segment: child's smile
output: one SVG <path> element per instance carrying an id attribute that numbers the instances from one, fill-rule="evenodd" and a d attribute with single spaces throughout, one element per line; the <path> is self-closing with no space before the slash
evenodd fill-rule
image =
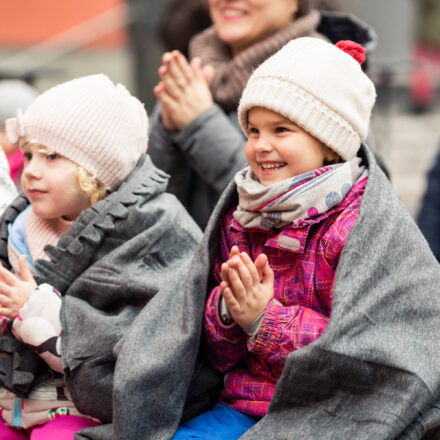
<path id="1" fill-rule="evenodd" d="M 249 134 L 245 152 L 249 164 L 262 185 L 266 186 L 304 173 L 323 166 L 325 160 L 334 160 L 338 157 L 337 153 L 323 145 L 319 140 L 285 117 L 266 108 L 256 107 L 250 110 L 248 116 L 248 130 Z"/>
<path id="2" fill-rule="evenodd" d="M 265 162 L 260 162 L 260 167 L 262 168 L 263 172 L 267 172 L 271 170 L 276 171 L 276 170 L 285 166 L 286 166 L 286 163 L 276 162 L 271 162 L 263 161 Z"/>

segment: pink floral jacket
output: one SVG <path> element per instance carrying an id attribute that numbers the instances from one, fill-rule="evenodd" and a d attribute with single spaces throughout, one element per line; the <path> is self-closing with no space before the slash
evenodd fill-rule
<path id="1" fill-rule="evenodd" d="M 357 219 L 362 196 L 367 182 L 365 178 L 355 184 L 340 204 L 321 215 L 305 220 L 301 224 L 268 231 L 253 229 L 245 229 L 233 219 L 234 208 L 225 216 L 221 233 L 221 254 L 215 259 L 214 272 L 215 279 L 220 283 L 220 265 L 227 260 L 232 245 L 237 245 L 241 251 L 247 252 L 254 261 L 260 253 L 265 253 L 275 274 L 274 299 L 269 302 L 257 337 L 252 343 L 246 333 L 235 323 L 228 325 L 223 324 L 219 315 L 218 305 L 221 294 L 219 287 L 215 287 L 210 294 L 205 311 L 205 323 L 206 349 L 214 368 L 221 372 L 226 372 L 225 385 L 220 401 L 245 414 L 253 416 L 265 416 L 276 385 L 282 373 L 286 358 L 291 353 L 315 341 L 324 332 L 331 313 L 332 287 L 340 255 L 349 233 Z"/>

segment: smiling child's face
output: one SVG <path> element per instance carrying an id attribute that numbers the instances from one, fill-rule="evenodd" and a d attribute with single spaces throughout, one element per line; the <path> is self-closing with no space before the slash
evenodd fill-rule
<path id="1" fill-rule="evenodd" d="M 248 140 L 246 144 L 245 153 L 249 164 L 262 185 L 267 186 L 304 173 L 323 166 L 325 161 L 336 161 L 338 157 L 337 153 L 325 146 L 318 140 L 293 122 L 281 115 L 266 108 L 254 107 L 248 112 Z"/>

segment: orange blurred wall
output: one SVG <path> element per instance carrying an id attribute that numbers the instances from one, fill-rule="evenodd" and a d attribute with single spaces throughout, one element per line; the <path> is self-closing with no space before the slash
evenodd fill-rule
<path id="1" fill-rule="evenodd" d="M 2 0 L 0 14 L 0 46 L 16 47 L 33 45 L 68 29 L 86 20 L 96 16 L 124 2 L 124 0 Z M 102 38 L 93 43 L 92 47 L 112 47 L 124 45 L 127 37 L 125 31 L 121 29 Z"/>

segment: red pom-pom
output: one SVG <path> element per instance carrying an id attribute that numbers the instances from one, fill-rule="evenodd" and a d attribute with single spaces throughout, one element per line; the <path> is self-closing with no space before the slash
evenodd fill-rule
<path id="1" fill-rule="evenodd" d="M 336 46 L 338 48 L 350 55 L 357 61 L 361 64 L 365 61 L 366 56 L 365 55 L 365 48 L 361 45 L 353 41 L 349 40 L 342 40 L 338 42 L 337 41 Z"/>

